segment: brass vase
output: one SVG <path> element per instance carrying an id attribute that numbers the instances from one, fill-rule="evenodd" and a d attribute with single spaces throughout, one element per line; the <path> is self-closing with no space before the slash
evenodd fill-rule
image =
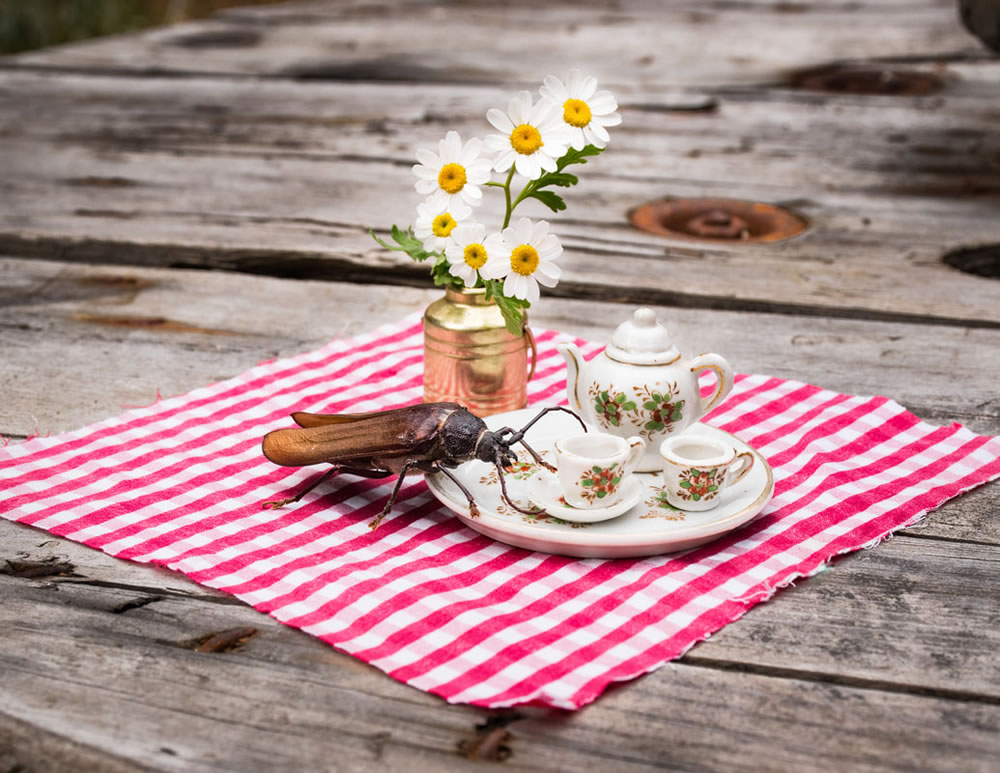
<path id="1" fill-rule="evenodd" d="M 535 365 L 535 343 L 525 320 L 521 336 L 510 334 L 507 330 L 501 312 L 493 300 L 486 301 L 484 288 L 456 290 L 448 288 L 444 297 L 428 306 L 423 318 L 424 340 L 424 402 L 456 402 L 465 406 L 476 415 L 483 416 L 524 408 L 527 404 L 527 383 L 533 374 Z M 530 350 L 531 355 L 530 372 L 528 362 Z"/>

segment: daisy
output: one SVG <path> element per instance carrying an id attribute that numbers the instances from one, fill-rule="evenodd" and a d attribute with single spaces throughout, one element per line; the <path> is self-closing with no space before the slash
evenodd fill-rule
<path id="1" fill-rule="evenodd" d="M 498 154 L 493 167 L 497 172 L 505 172 L 513 165 L 518 173 L 530 180 L 538 179 L 544 171 L 553 172 L 557 169 L 556 160 L 565 154 L 573 138 L 569 127 L 563 122 L 554 102 L 543 99 L 533 106 L 530 92 L 524 91 L 510 101 L 507 113 L 492 107 L 487 113 L 487 120 L 501 133 L 488 136 L 485 140 L 486 147 Z"/>
<path id="2" fill-rule="evenodd" d="M 552 75 L 546 77 L 540 91 L 543 98 L 555 104 L 561 112 L 564 124 L 572 133 L 571 147 L 579 150 L 590 144 L 603 149 L 610 138 L 606 127 L 620 125 L 621 117 L 617 112 L 617 103 L 610 91 L 597 91 L 597 79 L 591 76 L 584 76 L 574 68 L 569 74 L 567 83 Z"/>
<path id="3" fill-rule="evenodd" d="M 456 198 L 449 203 L 440 204 L 436 202 L 435 197 L 431 198 L 417 206 L 417 218 L 414 223 L 414 235 L 422 241 L 425 250 L 432 251 L 444 249 L 449 241 L 449 237 L 459 224 L 470 218 L 473 211 L 460 200 Z"/>
<path id="4" fill-rule="evenodd" d="M 453 275 L 462 279 L 466 287 L 474 287 L 476 283 L 478 272 L 483 271 L 490 260 L 490 255 L 485 246 L 486 227 L 478 223 L 464 223 L 453 230 L 445 254 L 450 265 L 449 271 Z"/>
<path id="5" fill-rule="evenodd" d="M 548 221 L 533 222 L 527 218 L 522 218 L 498 234 L 493 234 L 485 240 L 484 247 L 492 260 L 480 270 L 484 277 L 495 279 L 504 277 L 503 294 L 508 297 L 517 297 L 533 303 L 539 299 L 539 283 L 549 287 L 556 286 L 562 270 L 554 262 L 562 252 L 562 248 L 556 236 L 549 233 Z"/>
<path id="6" fill-rule="evenodd" d="M 419 164 L 413 166 L 413 171 L 418 179 L 415 185 L 417 192 L 430 197 L 435 204 L 446 205 L 459 199 L 472 206 L 478 206 L 483 198 L 479 186 L 490 180 L 491 159 L 480 157 L 483 142 L 478 138 L 473 138 L 463 145 L 459 132 L 449 131 L 439 144 L 439 152 L 435 153 L 427 148 L 418 148 L 416 154 Z"/>

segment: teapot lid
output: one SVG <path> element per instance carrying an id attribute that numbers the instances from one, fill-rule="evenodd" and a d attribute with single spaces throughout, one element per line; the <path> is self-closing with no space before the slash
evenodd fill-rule
<path id="1" fill-rule="evenodd" d="M 672 343 L 667 329 L 657 321 L 656 314 L 651 308 L 643 307 L 636 310 L 631 317 L 617 327 L 612 338 L 612 343 L 607 346 L 605 351 L 610 358 L 625 363 L 641 365 L 661 365 L 671 363 L 680 356 L 678 350 Z"/>

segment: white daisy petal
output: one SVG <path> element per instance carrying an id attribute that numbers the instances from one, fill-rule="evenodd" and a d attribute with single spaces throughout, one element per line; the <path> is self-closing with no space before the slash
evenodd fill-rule
<path id="1" fill-rule="evenodd" d="M 511 272 L 506 276 L 503 287 L 504 295 L 511 297 L 526 298 L 526 289 L 522 280 L 524 279 L 521 275 L 515 272 Z"/>
<path id="2" fill-rule="evenodd" d="M 586 100 L 589 107 L 593 115 L 602 115 L 616 110 L 618 106 L 614 97 L 609 91 L 601 91 L 596 94 L 590 99 Z"/>
<path id="3" fill-rule="evenodd" d="M 537 282 L 547 287 L 555 287 L 561 275 L 561 268 L 554 264 L 541 262 L 533 276 Z"/>
<path id="4" fill-rule="evenodd" d="M 496 108 L 490 108 L 487 112 L 487 119 L 493 127 L 503 134 L 508 135 L 512 132 L 515 127 L 508 115 Z"/>
<path id="5" fill-rule="evenodd" d="M 593 116 L 590 123 L 591 126 L 596 125 L 605 126 L 616 126 L 621 124 L 622 118 L 620 114 L 614 113 L 609 115 Z"/>
<path id="6" fill-rule="evenodd" d="M 589 76 L 584 78 L 580 86 L 579 94 L 578 98 L 586 102 L 590 100 L 594 95 L 597 89 L 598 81 L 593 76 Z"/>
<path id="7" fill-rule="evenodd" d="M 451 162 L 459 162 L 461 158 L 463 148 L 461 138 L 458 132 L 452 130 L 447 132 L 445 138 L 442 142 L 442 159 Z"/>
<path id="8" fill-rule="evenodd" d="M 508 147 L 506 150 L 500 153 L 494 161 L 494 169 L 499 172 L 504 172 L 508 171 L 517 156 L 516 151 Z"/>
<path id="9" fill-rule="evenodd" d="M 466 170 L 468 182 L 476 185 L 480 185 L 489 181 L 491 175 L 492 163 L 489 159 L 478 159 L 473 163 L 466 166 Z"/>
<path id="10" fill-rule="evenodd" d="M 418 148 L 415 154 L 418 161 L 422 164 L 428 167 L 435 168 L 441 166 L 441 161 L 439 156 L 426 148 Z"/>
<path id="11" fill-rule="evenodd" d="M 548 234 L 539 242 L 535 244 L 541 258 L 548 261 L 554 260 L 562 254 L 563 248 L 557 237 L 553 234 Z"/>
<path id="12" fill-rule="evenodd" d="M 609 142 L 610 136 L 606 129 L 602 126 L 592 122 L 588 127 L 588 131 L 592 132 L 596 136 L 605 143 Z"/>
<path id="13" fill-rule="evenodd" d="M 529 240 L 531 244 L 540 246 L 542 244 L 549 232 L 549 222 L 544 220 L 540 220 L 532 224 L 529 237 Z"/>
<path id="14" fill-rule="evenodd" d="M 468 167 L 477 162 L 483 150 L 482 141 L 479 137 L 472 137 L 466 144 L 462 150 L 458 161 L 464 166 Z"/>
<path id="15" fill-rule="evenodd" d="M 472 206 L 479 206 L 482 201 L 482 191 L 477 187 L 466 185 L 458 194 L 465 202 Z"/>
<path id="16" fill-rule="evenodd" d="M 524 277 L 525 294 L 522 296 L 531 303 L 536 303 L 540 296 L 539 285 L 532 275 Z"/>
<path id="17" fill-rule="evenodd" d="M 547 172 L 555 172 L 558 168 L 556 159 L 551 156 L 545 155 L 538 155 L 537 162 L 541 168 L 541 169 Z M 565 154 L 565 147 L 560 155 L 560 157 Z"/>
<path id="18" fill-rule="evenodd" d="M 534 155 L 525 155 L 519 154 L 515 160 L 515 165 L 517 172 L 532 180 L 538 179 L 541 175 L 542 171 L 539 160 L 534 158 Z"/>

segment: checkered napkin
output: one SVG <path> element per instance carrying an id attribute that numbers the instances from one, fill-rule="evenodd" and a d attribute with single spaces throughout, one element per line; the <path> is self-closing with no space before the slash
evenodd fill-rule
<path id="1" fill-rule="evenodd" d="M 373 532 L 366 525 L 384 506 L 393 482 L 343 476 L 327 482 L 294 507 L 263 511 L 261 504 L 301 485 L 320 470 L 279 468 L 263 459 L 259 442 L 266 431 L 287 425 L 290 411 L 365 412 L 412 404 L 421 397 L 422 337 L 419 319 L 410 319 L 291 359 L 265 363 L 232 379 L 58 437 L 40 438 L 0 449 L 0 514 L 127 559 L 160 564 L 222 590 L 375 666 L 398 680 L 454 701 L 492 707 L 532 703 L 575 709 L 595 699 L 610 682 L 634 678 L 678 656 L 796 578 L 814 573 L 831 557 L 872 543 L 961 492 L 1000 475 L 1000 439 L 975 435 L 958 424 L 935 428 L 888 399 L 837 394 L 809 384 L 756 375 L 740 376 L 730 397 L 705 420 L 756 447 L 774 467 L 775 498 L 757 519 L 733 533 L 684 554 L 619 560 L 575 559 L 509 547 L 470 530 L 432 497 L 420 475 L 406 478 L 394 512 Z M 538 334 L 538 370 L 529 388 L 531 402 L 563 402 L 566 376 L 555 344 L 570 337 L 547 330 Z M 577 340 L 588 357 L 601 346 Z"/>

